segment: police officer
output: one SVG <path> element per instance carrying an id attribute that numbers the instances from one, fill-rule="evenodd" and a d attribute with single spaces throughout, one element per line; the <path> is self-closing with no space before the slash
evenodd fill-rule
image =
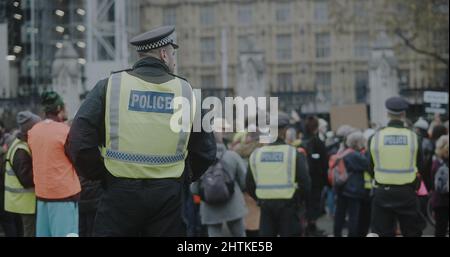
<path id="1" fill-rule="evenodd" d="M 400 97 L 392 97 L 387 100 L 385 105 L 388 111 L 388 115 L 390 120 L 387 127 L 381 129 L 374 134 L 369 141 L 370 169 L 374 176 L 375 184 L 374 196 L 372 208 L 372 232 L 382 236 L 395 236 L 396 222 L 399 221 L 401 233 L 405 236 L 421 236 L 425 223 L 419 213 L 419 205 L 416 190 L 419 183 L 417 173 L 422 167 L 422 156 L 421 143 L 419 137 L 412 131 L 404 127 L 404 122 L 409 104 L 406 100 Z"/>
<path id="2" fill-rule="evenodd" d="M 66 144 L 66 148 L 78 172 L 87 179 L 105 179 L 105 191 L 99 205 L 94 227 L 94 236 L 185 236 L 185 228 L 182 218 L 182 188 L 187 178 L 196 179 L 214 162 L 216 155 L 216 148 L 213 134 L 204 132 L 195 133 L 184 130 L 177 132 L 169 124 L 178 109 L 173 102 L 175 97 L 183 97 L 191 102 L 191 110 L 187 109 L 192 121 L 195 115 L 194 96 L 190 84 L 185 80 L 173 74 L 175 67 L 175 51 L 178 47 L 174 41 L 174 26 L 163 26 L 133 38 L 130 43 L 136 47 L 140 58 L 130 70 L 115 72 L 107 79 L 99 81 L 80 108 L 75 118 Z"/>
<path id="3" fill-rule="evenodd" d="M 261 208 L 260 228 L 259 229 L 260 236 L 301 236 L 302 232 L 300 217 L 300 207 L 310 190 L 311 185 L 306 156 L 297 151 L 296 148 L 285 143 L 285 137 L 289 122 L 289 118 L 285 113 L 280 113 L 278 120 L 278 138 L 274 143 L 256 149 L 251 155 L 249 161 L 249 166 L 247 174 L 247 188 L 251 196 L 257 201 Z"/>
<path id="4" fill-rule="evenodd" d="M 24 235 L 26 237 L 35 237 L 36 217 L 36 197 L 34 192 L 33 171 L 31 152 L 27 142 L 27 132 L 37 123 L 41 121 L 40 117 L 28 111 L 22 111 L 17 114 L 16 119 L 20 129 L 19 133 L 12 143 L 8 150 L 5 163 L 6 167 L 5 182 L 5 201 L 4 206 L 5 210 L 11 213 L 15 213 L 20 214 L 22 220 Z"/>

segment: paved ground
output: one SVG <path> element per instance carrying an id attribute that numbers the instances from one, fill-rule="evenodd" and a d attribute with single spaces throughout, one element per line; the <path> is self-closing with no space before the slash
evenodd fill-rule
<path id="1" fill-rule="evenodd" d="M 331 217 L 327 215 L 323 215 L 318 221 L 318 223 L 317 223 L 319 228 L 325 230 L 327 235 L 330 236 L 332 236 L 333 232 L 333 221 Z M 424 231 L 424 236 L 426 237 L 433 236 L 434 232 L 434 229 L 429 223 Z M 2 237 L 5 235 L 4 234 L 1 227 L 0 228 L 0 237 Z M 345 229 L 344 231 L 344 235 L 346 233 Z M 228 235 L 229 236 L 230 236 L 229 232 Z"/>
<path id="2" fill-rule="evenodd" d="M 333 222 L 332 218 L 328 215 L 324 215 L 318 220 L 318 224 L 317 222 L 319 228 L 326 231 L 327 235 L 332 236 L 333 234 Z M 429 224 L 427 224 L 427 226 L 424 231 L 423 236 L 433 236 L 434 234 L 434 228 Z M 348 232 L 344 231 L 344 234 Z"/>

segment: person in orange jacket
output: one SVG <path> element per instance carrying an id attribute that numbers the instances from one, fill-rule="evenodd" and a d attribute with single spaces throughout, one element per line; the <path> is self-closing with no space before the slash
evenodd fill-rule
<path id="1" fill-rule="evenodd" d="M 79 180 L 74 168 L 65 154 L 64 146 L 70 127 L 63 122 L 67 119 L 62 98 L 55 92 L 44 92 L 41 97 L 46 119 L 35 125 L 28 133 L 28 141 L 32 155 L 35 190 L 37 201 L 37 210 L 36 233 L 36 237 L 59 237 L 78 234 L 78 222 L 79 218 L 78 209 L 78 204 L 81 188 Z"/>

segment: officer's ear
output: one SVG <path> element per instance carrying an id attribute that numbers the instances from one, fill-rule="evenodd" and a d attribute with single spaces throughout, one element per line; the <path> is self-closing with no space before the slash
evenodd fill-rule
<path id="1" fill-rule="evenodd" d="M 169 54 L 166 47 L 162 47 L 159 52 L 161 60 L 162 60 L 167 63 L 169 62 Z"/>

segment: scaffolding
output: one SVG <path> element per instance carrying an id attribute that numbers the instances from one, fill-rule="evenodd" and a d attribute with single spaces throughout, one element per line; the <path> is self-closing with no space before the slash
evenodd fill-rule
<path id="1" fill-rule="evenodd" d="M 130 55 L 130 51 L 128 42 L 130 37 L 139 32 L 139 9 L 140 1 L 112 0 L 91 0 L 86 2 L 87 16 L 86 26 L 87 24 L 87 49 L 86 78 L 87 88 L 91 89 L 98 80 L 108 76 L 111 71 L 128 68 L 134 56 Z"/>

